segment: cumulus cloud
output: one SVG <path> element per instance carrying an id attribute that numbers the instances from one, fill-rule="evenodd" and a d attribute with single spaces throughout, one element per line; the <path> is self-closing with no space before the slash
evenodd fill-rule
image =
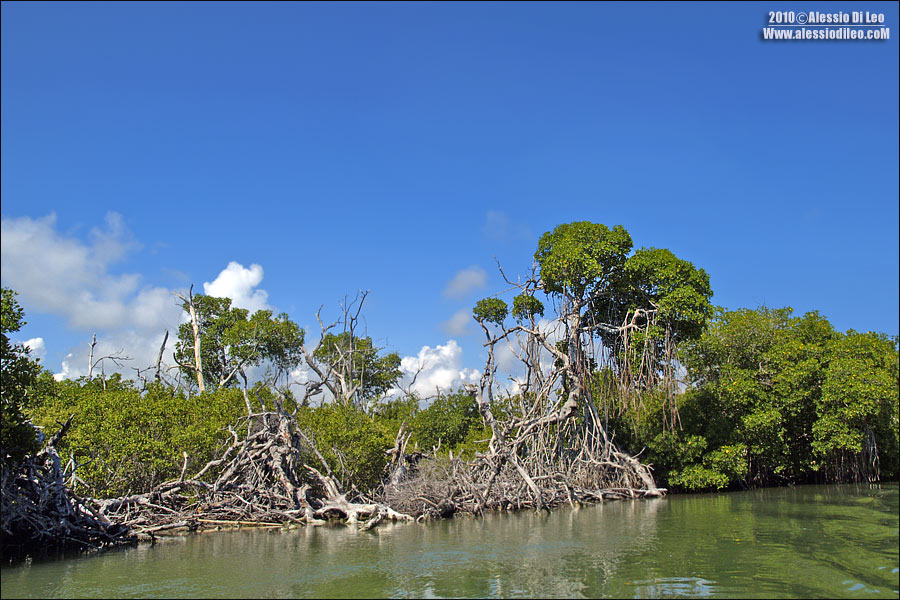
<path id="1" fill-rule="evenodd" d="M 170 334 L 163 360 L 171 366 L 177 328 L 186 318 L 172 290 L 164 287 L 142 285 L 142 276 L 132 273 L 116 274 L 110 271 L 113 265 L 140 248 L 118 213 L 108 213 L 103 227 L 90 230 L 84 240 L 60 234 L 55 214 L 40 218 L 3 218 L 0 224 L 0 270 L 4 285 L 17 290 L 22 304 L 31 310 L 62 316 L 71 329 L 85 333 L 85 342 L 69 349 L 56 378 L 75 378 L 88 374 L 91 334 L 97 332 L 97 345 L 94 349 L 94 358 L 114 355 L 131 358 L 118 366 L 108 358 L 103 365 L 107 373 L 118 371 L 129 377 L 135 376 L 135 368 L 144 369 L 155 364 L 166 329 Z M 268 292 L 257 287 L 263 279 L 263 267 L 255 264 L 247 268 L 236 262 L 230 262 L 213 281 L 204 284 L 204 293 L 232 298 L 234 305 L 253 311 L 268 307 Z M 53 339 L 34 338 L 24 343 L 31 348 L 32 357 L 45 357 Z"/>
<path id="2" fill-rule="evenodd" d="M 253 264 L 248 268 L 232 260 L 228 265 L 216 278 L 213 282 L 205 282 L 203 286 L 205 295 L 231 298 L 233 306 L 249 310 L 251 314 L 256 311 L 272 308 L 267 304 L 268 293 L 261 289 L 253 289 L 261 283 L 264 273 L 263 268 L 257 264 Z"/>
<path id="3" fill-rule="evenodd" d="M 428 397 L 434 395 L 438 389 L 445 392 L 455 389 L 466 383 L 476 383 L 480 377 L 480 370 L 462 367 L 462 350 L 456 341 L 451 339 L 444 345 L 439 345 L 433 348 L 429 346 L 423 346 L 417 356 L 407 356 L 402 358 L 400 367 L 403 374 L 401 381 L 401 388 L 406 389 L 415 376 L 411 390 L 423 397 Z"/>
<path id="4" fill-rule="evenodd" d="M 458 336 L 467 335 L 471 333 L 472 309 L 466 308 L 455 312 L 451 318 L 443 323 L 443 328 L 449 335 Z"/>
<path id="5" fill-rule="evenodd" d="M 28 350 L 29 355 L 34 359 L 40 360 L 44 358 L 46 354 L 46 349 L 44 339 L 39 337 L 24 341 L 23 344 Z"/>
<path id="6" fill-rule="evenodd" d="M 146 330 L 158 328 L 161 322 L 181 313 L 165 288 L 140 287 L 140 274 L 110 274 L 109 267 L 139 246 L 125 229 L 120 214 L 108 213 L 105 229 L 95 229 L 90 232 L 88 243 L 59 234 L 56 230 L 56 217 L 52 214 L 43 218 L 2 219 L 0 226 L 2 276 L 5 284 L 19 292 L 22 301 L 35 310 L 60 315 L 66 319 L 70 327 L 80 330 L 111 329 L 132 326 Z"/>
<path id="7" fill-rule="evenodd" d="M 472 265 L 456 273 L 453 278 L 449 281 L 443 292 L 444 297 L 457 298 L 461 298 L 473 291 L 479 289 L 486 287 L 487 279 L 487 274 L 481 267 Z"/>

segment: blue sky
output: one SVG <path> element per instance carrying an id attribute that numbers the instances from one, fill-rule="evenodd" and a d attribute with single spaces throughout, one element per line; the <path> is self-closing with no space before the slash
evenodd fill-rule
<path id="1" fill-rule="evenodd" d="M 18 290 L 29 322 L 20 339 L 43 338 L 45 366 L 75 374 L 92 332 L 141 358 L 178 316 L 170 291 L 209 283 L 253 306 L 272 306 L 315 333 L 315 311 L 336 317 L 337 302 L 361 288 L 371 290 L 365 311 L 368 333 L 389 349 L 413 358 L 427 345 L 453 370 L 482 368 L 480 339 L 464 329 L 462 315 L 478 298 L 503 289 L 493 257 L 512 275 L 528 270 L 539 235 L 564 221 L 585 220 L 626 227 L 638 246 L 665 247 L 709 272 L 716 303 L 727 307 L 792 306 L 799 313 L 818 309 L 838 328 L 898 333 L 898 16 L 897 3 L 547 4 L 74 3 L 2 3 L 2 284 Z M 882 11 L 892 39 L 881 42 L 766 42 L 760 35 L 769 10 Z"/>

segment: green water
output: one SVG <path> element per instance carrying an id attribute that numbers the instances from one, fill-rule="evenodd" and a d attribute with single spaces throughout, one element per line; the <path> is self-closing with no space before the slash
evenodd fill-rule
<path id="1" fill-rule="evenodd" d="M 549 514 L 519 513 L 449 520 L 430 524 L 397 524 L 362 533 L 350 528 L 313 528 L 296 530 L 213 532 L 89 556 L 43 561 L 2 569 L 2 597 L 437 597 L 661 597 L 898 598 L 898 484 L 875 486 L 811 486 L 668 498 L 553 511 Z"/>

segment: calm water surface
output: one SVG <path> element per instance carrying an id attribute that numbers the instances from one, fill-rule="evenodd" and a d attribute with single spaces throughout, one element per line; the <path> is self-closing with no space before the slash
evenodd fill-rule
<path id="1" fill-rule="evenodd" d="M 527 513 L 456 519 L 429 524 L 397 524 L 362 533 L 349 528 L 314 528 L 286 531 L 248 531 L 207 533 L 95 555 L 44 561 L 2 569 L 2 597 L 477 597 L 663 597 L 898 598 L 898 484 L 811 486 L 612 503 L 578 509 L 559 509 L 544 515 Z"/>

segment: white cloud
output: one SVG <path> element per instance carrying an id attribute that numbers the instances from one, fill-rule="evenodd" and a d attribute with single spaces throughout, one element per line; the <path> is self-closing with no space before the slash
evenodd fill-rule
<path id="1" fill-rule="evenodd" d="M 119 353 L 132 358 L 120 367 L 108 360 L 103 364 L 107 373 L 118 371 L 129 377 L 135 377 L 135 368 L 145 369 L 155 364 L 165 331 L 170 333 L 163 361 L 171 365 L 178 325 L 186 318 L 170 288 L 142 285 L 140 274 L 113 274 L 109 267 L 140 247 L 125 226 L 122 217 L 115 213 L 108 213 L 104 227 L 91 229 L 85 241 L 58 233 L 56 215 L 39 218 L 3 218 L 0 227 L 0 271 L 4 285 L 18 291 L 21 304 L 29 310 L 62 316 L 70 328 L 85 333 L 84 342 L 69 350 L 56 378 L 76 378 L 87 374 L 91 334 L 97 333 L 98 343 L 94 350 L 95 358 Z M 204 291 L 208 294 L 232 297 L 234 305 L 254 311 L 267 306 L 267 291 L 257 288 L 263 277 L 263 267 L 253 264 L 249 269 L 231 261 L 212 283 L 204 283 Z M 33 356 L 46 356 L 48 341 L 46 337 L 28 340 Z"/>
<path id="2" fill-rule="evenodd" d="M 301 363 L 292 370 L 289 374 L 291 385 L 303 386 L 310 382 L 310 370 L 306 364 Z"/>
<path id="3" fill-rule="evenodd" d="M 46 349 L 44 339 L 39 337 L 24 341 L 23 344 L 27 348 L 31 358 L 39 360 L 43 359 L 46 354 Z"/>
<path id="4" fill-rule="evenodd" d="M 97 228 L 91 230 L 89 236 L 92 241 L 92 252 L 98 260 L 108 263 L 116 262 L 125 256 L 131 251 L 136 250 L 141 247 L 127 228 L 121 215 L 115 212 L 108 212 L 105 219 L 107 229 L 105 231 Z"/>
<path id="5" fill-rule="evenodd" d="M 56 230 L 56 217 L 52 214 L 43 218 L 2 219 L 0 234 L 2 249 L 0 263 L 4 284 L 16 290 L 24 303 L 34 310 L 63 316 L 72 328 L 82 330 L 115 329 L 130 326 L 152 331 L 159 328 L 162 321 L 176 320 L 180 310 L 165 288 L 145 287 L 139 290 L 141 277 L 136 274 L 111 274 L 108 267 L 138 246 L 125 229 L 121 217 L 115 213 L 108 213 L 105 230 L 95 229 L 90 232 L 90 243 L 60 235 Z"/>
<path id="6" fill-rule="evenodd" d="M 443 323 L 443 328 L 449 335 L 458 336 L 467 335 L 471 333 L 472 313 L 472 309 L 466 308 L 455 312 L 451 318 Z"/>
<path id="7" fill-rule="evenodd" d="M 71 371 L 70 364 L 69 360 L 74 356 L 70 353 L 62 362 L 62 367 L 60 372 L 54 374 L 53 376 L 56 381 L 61 381 L 67 379 L 75 379 L 84 373 L 74 374 Z"/>
<path id="8" fill-rule="evenodd" d="M 443 292 L 444 297 L 458 298 L 462 298 L 474 290 L 486 287 L 487 279 L 487 274 L 481 267 L 473 265 L 457 272 L 447 285 Z"/>
<path id="9" fill-rule="evenodd" d="M 271 308 L 267 303 L 268 293 L 261 289 L 253 289 L 261 283 L 264 274 L 262 266 L 253 263 L 249 269 L 233 260 L 217 277 L 212 283 L 207 282 L 203 284 L 205 294 L 218 297 L 231 297 L 233 306 L 246 309 L 253 313 L 257 311 Z"/>
<path id="10" fill-rule="evenodd" d="M 423 346 L 417 356 L 408 356 L 401 359 L 401 370 L 403 374 L 401 381 L 401 388 L 406 389 L 413 377 L 418 373 L 411 390 L 423 397 L 433 396 L 439 388 L 444 393 L 460 387 L 463 383 L 476 383 L 480 377 L 480 370 L 462 367 L 462 350 L 456 341 L 451 339 L 444 345 L 439 345 L 433 348 L 429 346 Z"/>

